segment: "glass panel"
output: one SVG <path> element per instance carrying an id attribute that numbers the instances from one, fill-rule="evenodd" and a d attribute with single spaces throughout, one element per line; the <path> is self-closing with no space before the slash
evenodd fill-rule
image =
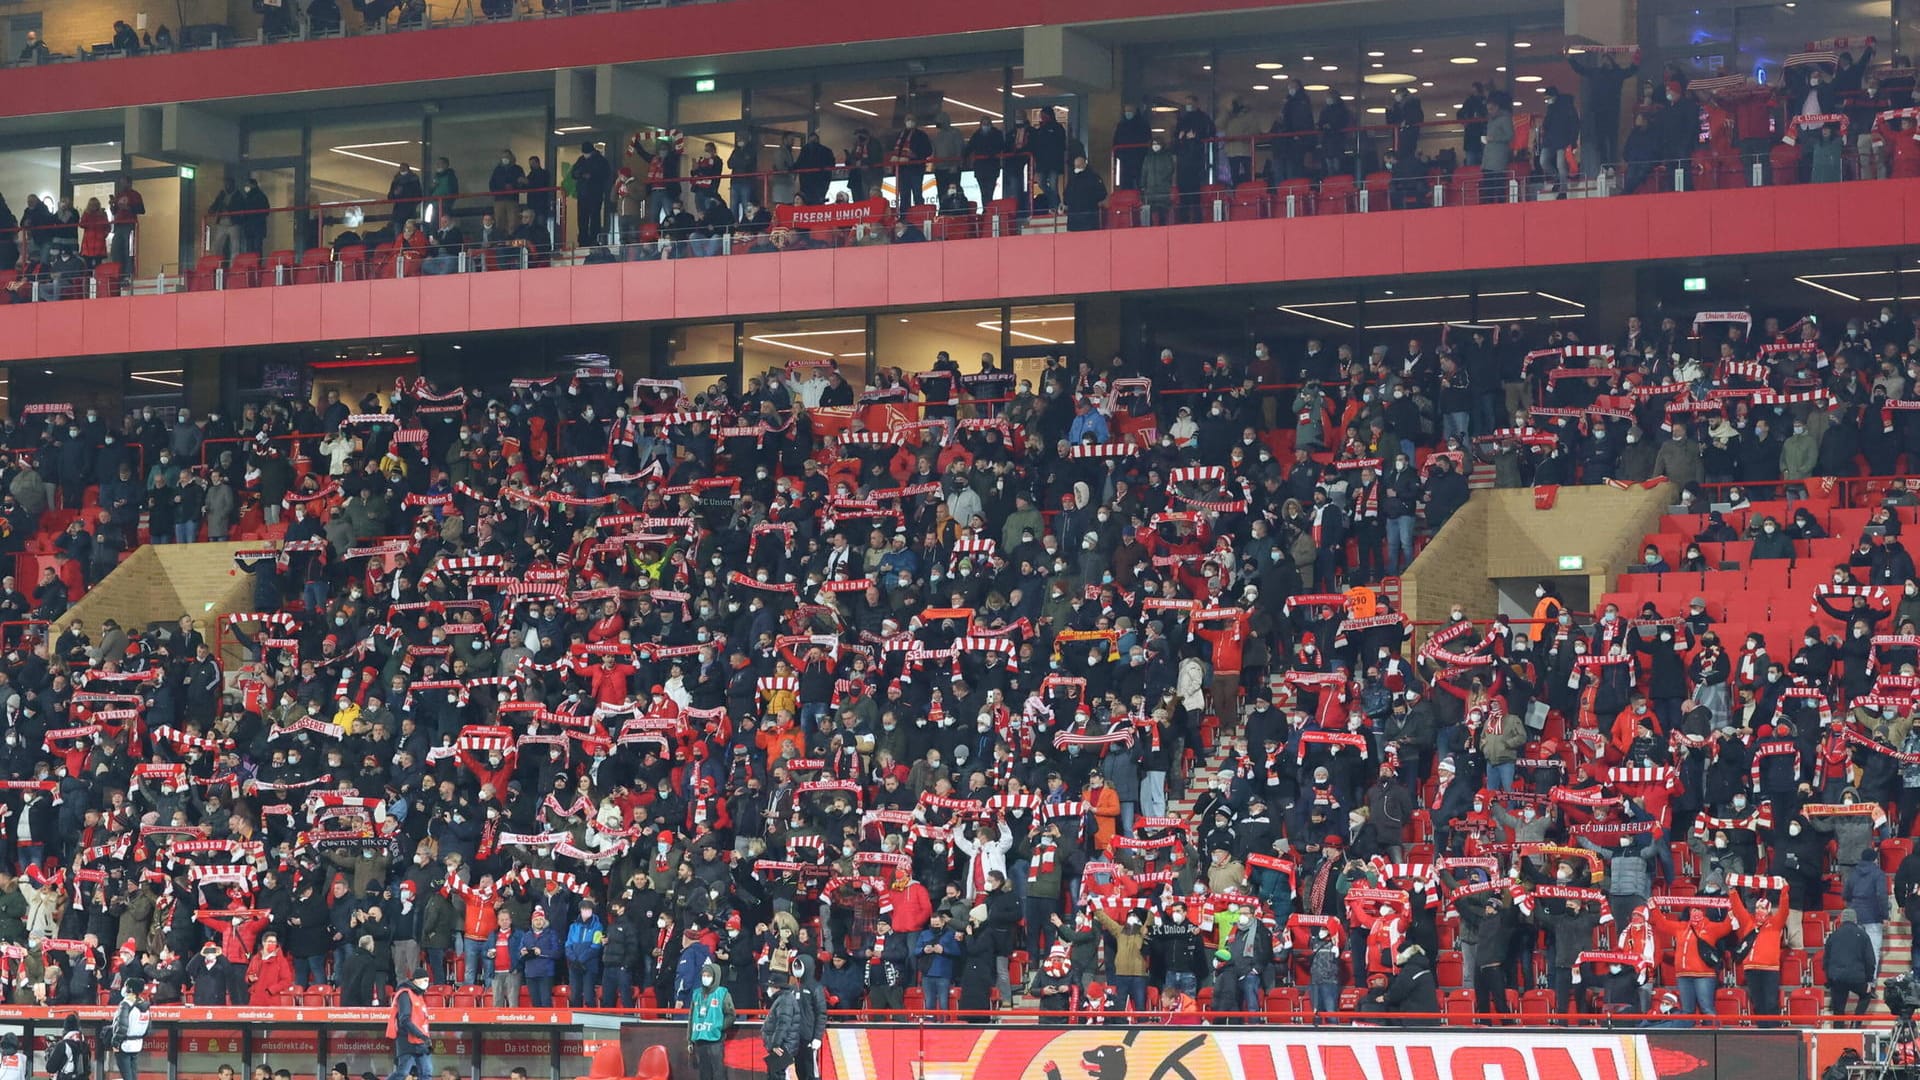
<path id="1" fill-rule="evenodd" d="M 1455 123 L 1476 89 L 1506 83 L 1507 33 L 1503 30 L 1447 37 L 1368 39 L 1360 61 L 1366 101 L 1360 120 L 1371 128 L 1368 140 L 1374 159 L 1394 147 L 1410 147 L 1422 157 L 1448 168 L 1463 162 L 1464 125 Z M 1401 138 L 1395 129 L 1408 105 L 1416 106 L 1423 126 Z M 1403 89 L 1405 105 L 1395 95 Z"/>
<path id="2" fill-rule="evenodd" d="M 883 161 L 901 132 L 908 105 L 909 80 L 898 77 L 879 79 L 822 84 L 818 128 L 822 142 L 840 162 L 846 162 L 864 134 L 867 142 L 866 162 Z M 875 186 L 890 194 L 893 178 L 889 170 L 868 167 L 861 178 L 860 197 L 871 197 Z M 923 131 L 938 112 L 938 95 L 922 98 L 916 108 Z M 853 197 L 853 184 L 838 179 L 829 186 L 828 200 L 837 199 L 842 191 Z M 998 96 L 990 91 L 981 95 L 991 100 L 976 103 L 991 106 Z M 763 169 L 768 159 L 763 156 Z"/>
<path id="3" fill-rule="evenodd" d="M 1296 79 L 1318 121 L 1334 100 L 1344 104 L 1348 115 L 1338 126 L 1347 128 L 1384 119 L 1363 116 L 1356 90 L 1360 75 L 1360 51 L 1351 41 L 1340 43 L 1321 41 L 1222 53 L 1215 71 L 1217 96 L 1210 100 L 1201 88 L 1199 107 L 1210 112 L 1216 130 L 1225 135 L 1236 98 L 1249 109 L 1251 122 L 1235 122 L 1235 131 L 1270 132 L 1280 129 L 1280 114 Z M 1329 149 L 1312 140 L 1301 139 L 1274 143 L 1271 151 L 1242 142 L 1223 146 L 1227 158 L 1251 156 L 1250 171 L 1293 174 L 1302 171 L 1313 176 L 1350 171 L 1350 141 L 1342 140 L 1343 158 L 1330 164 L 1325 158 Z M 1149 118 L 1154 131 L 1171 135 L 1178 129 L 1179 107 L 1185 104 L 1185 94 L 1165 93 L 1151 100 Z M 1283 161 L 1274 159 L 1276 154 L 1299 155 Z"/>
<path id="4" fill-rule="evenodd" d="M 737 89 L 701 92 L 684 92 L 676 95 L 674 120 L 675 126 L 683 130 L 701 124 L 736 121 L 742 116 L 743 92 Z"/>
<path id="5" fill-rule="evenodd" d="M 297 128 L 276 129 L 248 132 L 246 156 L 255 159 L 297 156 L 302 146 L 302 131 Z"/>
<path id="6" fill-rule="evenodd" d="M 520 108 L 434 116 L 431 133 L 434 158 L 446 158 L 456 177 L 454 189 L 462 193 L 483 193 L 490 190 L 490 179 L 505 149 L 524 170 L 529 158 L 544 155 L 547 143 L 545 108 Z M 461 199 L 452 207 L 456 216 L 464 216 L 469 226 L 477 226 L 480 214 L 493 205 L 491 199 Z M 572 128 L 562 141 L 576 148 L 590 129 Z M 433 174 L 440 166 L 436 161 L 425 182 L 431 187 Z"/>
<path id="7" fill-rule="evenodd" d="M 250 174 L 267 198 L 269 207 L 277 209 L 295 205 L 296 169 L 288 167 L 254 169 Z M 288 213 L 272 213 L 265 215 L 266 229 L 263 246 L 266 253 L 314 245 L 313 238 L 308 236 L 301 244 L 296 244 L 294 233 L 296 222 L 311 222 L 311 215 Z"/>
<path id="8" fill-rule="evenodd" d="M 421 125 L 415 118 L 378 123 L 316 126 L 313 131 L 310 164 L 310 201 L 315 204 L 366 203 L 384 199 L 402 163 L 419 172 L 422 160 Z M 319 241 L 326 243 L 349 226 L 369 231 L 387 224 L 391 217 L 391 207 L 380 204 L 359 206 L 353 214 L 342 210 L 327 211 L 321 221 Z"/>
<path id="9" fill-rule="evenodd" d="M 790 363 L 830 360 L 849 370 L 864 371 L 867 353 L 866 320 L 864 315 L 800 320 L 772 320 L 745 324 L 742 333 L 742 379 L 758 378 L 773 369 L 785 369 Z"/>
<path id="10" fill-rule="evenodd" d="M 734 352 L 733 343 L 734 323 L 722 323 L 681 327 L 674 330 L 668 341 L 665 363 L 668 368 L 681 368 L 732 364 Z"/>
<path id="11" fill-rule="evenodd" d="M 56 205 L 61 178 L 60 173 L 61 152 L 57 146 L 0 153 L 0 191 L 9 196 L 9 206 L 17 217 L 24 212 L 26 197 L 30 194 L 39 196 L 44 200 Z"/>
<path id="12" fill-rule="evenodd" d="M 119 141 L 112 140 L 101 143 L 80 145 L 72 147 L 69 172 L 76 181 L 88 175 L 119 172 L 122 166 L 122 149 Z"/>
<path id="13" fill-rule="evenodd" d="M 930 138 L 936 142 L 936 156 L 942 156 L 938 145 L 944 137 L 939 128 L 951 123 L 954 136 L 952 143 L 960 149 L 953 157 L 964 157 L 964 144 L 987 122 L 1004 132 L 1006 124 L 1002 69 L 976 71 L 926 76 L 917 81 L 915 96 L 916 110 L 933 109 L 933 116 L 927 117 Z M 984 175 L 994 182 L 995 190 L 983 197 L 979 184 L 980 177 L 963 167 L 964 161 L 936 163 L 935 171 L 946 173 L 960 184 L 961 191 L 977 210 L 998 193 L 998 177 L 990 173 Z"/>
<path id="14" fill-rule="evenodd" d="M 1031 380 L 1037 388 L 1048 354 L 1073 353 L 1077 326 L 1074 303 L 1014 306 L 1009 325 L 1009 354 L 1015 357 L 1012 368 L 1018 378 Z"/>
<path id="15" fill-rule="evenodd" d="M 996 307 L 955 311 L 933 311 L 880 316 L 877 322 L 876 358 L 879 366 L 897 368 L 909 376 L 930 371 L 940 351 L 945 351 L 958 363 L 963 374 L 979 371 L 981 353 L 990 353 L 998 357 L 1001 344 L 1001 309 Z"/>

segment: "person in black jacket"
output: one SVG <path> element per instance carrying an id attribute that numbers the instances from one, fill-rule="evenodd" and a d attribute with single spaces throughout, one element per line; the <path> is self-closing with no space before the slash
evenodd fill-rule
<path id="1" fill-rule="evenodd" d="M 1074 159 L 1072 173 L 1065 186 L 1064 203 L 1067 214 L 1068 231 L 1091 231 L 1099 228 L 1100 207 L 1107 198 L 1107 190 L 1104 182 L 1097 173 L 1088 168 L 1087 158 L 1081 156 Z"/>
<path id="2" fill-rule="evenodd" d="M 578 242 L 582 247 L 597 243 L 605 225 L 605 214 L 613 177 L 611 166 L 592 141 L 581 143 L 580 155 L 573 164 L 571 175 L 578 204 Z"/>
<path id="3" fill-rule="evenodd" d="M 348 955 L 339 977 L 342 1005 L 348 1007 L 366 1007 L 374 1004 L 375 987 L 383 967 L 375 957 L 375 944 L 372 934 L 363 934 Z"/>
<path id="4" fill-rule="evenodd" d="M 1374 992 L 1378 1007 L 1388 1011 L 1409 1016 L 1402 1023 L 1407 1026 L 1425 1026 L 1435 1022 L 1433 1016 L 1440 1011 L 1436 980 L 1424 948 L 1417 944 L 1407 944 L 1396 957 L 1398 968 L 1388 986 L 1383 990 Z"/>
<path id="5" fill-rule="evenodd" d="M 967 924 L 961 932 L 961 942 L 964 964 L 961 974 L 961 991 L 960 1008 L 970 1013 L 966 1020 L 975 1023 L 990 1023 L 991 993 L 997 979 L 997 952 L 994 933 L 989 924 L 989 910 L 986 904 L 978 904 L 970 910 Z"/>
<path id="6" fill-rule="evenodd" d="M 1540 138 L 1541 168 L 1543 173 L 1555 177 L 1557 192 L 1563 195 L 1567 192 L 1568 173 L 1566 151 L 1579 145 L 1580 119 L 1572 96 L 1563 93 L 1557 87 L 1549 86 L 1544 94 L 1547 107 Z"/>
<path id="7" fill-rule="evenodd" d="M 923 202 L 922 189 L 927 161 L 931 154 L 931 143 L 925 132 L 919 130 L 917 118 L 911 115 L 905 117 L 903 129 L 896 138 L 886 161 L 895 171 L 896 208 L 902 212 Z"/>
<path id="8" fill-rule="evenodd" d="M 193 990 L 193 1003 L 197 1006 L 223 1006 L 227 1004 L 234 976 L 232 964 L 225 958 L 217 942 L 208 941 L 187 968 L 187 975 Z"/>
<path id="9" fill-rule="evenodd" d="M 1844 1015 L 1849 996 L 1857 998 L 1853 1015 L 1865 1015 L 1871 1003 L 1873 982 L 1877 969 L 1877 957 L 1871 940 L 1858 923 L 1857 913 L 1851 907 L 1842 911 L 1839 925 L 1829 934 L 1824 949 L 1824 964 L 1829 995 L 1828 1012 L 1835 1015 Z"/>

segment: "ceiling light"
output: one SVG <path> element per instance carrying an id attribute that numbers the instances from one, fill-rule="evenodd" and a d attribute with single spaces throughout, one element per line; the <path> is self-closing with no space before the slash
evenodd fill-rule
<path id="1" fill-rule="evenodd" d="M 1386 54 L 1382 51 L 1375 50 L 1367 52 L 1367 56 L 1371 58 L 1383 58 Z"/>
<path id="2" fill-rule="evenodd" d="M 1339 70 L 1338 66 L 1329 64 L 1330 65 L 1322 65 L 1320 69 L 1324 72 L 1336 72 Z"/>
<path id="3" fill-rule="evenodd" d="M 1528 48 L 1532 46 L 1532 43 L 1527 41 L 1513 41 L 1513 46 L 1517 48 Z"/>
<path id="4" fill-rule="evenodd" d="M 843 101 L 836 101 L 833 103 L 836 107 L 870 117 L 877 117 L 879 114 L 877 112 L 853 105 Z"/>
<path id="5" fill-rule="evenodd" d="M 1368 114 L 1379 115 L 1384 115 L 1387 110 L 1383 107 L 1370 107 L 1365 110 Z"/>
<path id="6" fill-rule="evenodd" d="M 1280 70 L 1284 68 L 1284 64 L 1279 62 L 1262 62 L 1254 65 L 1257 70 L 1267 71 Z"/>
<path id="7" fill-rule="evenodd" d="M 1507 67 L 1504 64 L 1495 68 L 1496 72 L 1500 73 L 1504 73 L 1507 71 Z"/>
<path id="8" fill-rule="evenodd" d="M 1167 129 L 1163 128 L 1151 128 L 1151 133 L 1160 133 L 1164 134 Z"/>
<path id="9" fill-rule="evenodd" d="M 1347 102 L 1355 101 L 1354 95 L 1350 94 L 1341 94 L 1339 96 L 1340 100 Z"/>
<path id="10" fill-rule="evenodd" d="M 1535 87 L 1534 89 L 1536 93 L 1544 93 L 1546 88 L 1542 87 Z"/>
<path id="11" fill-rule="evenodd" d="M 1270 85 L 1266 84 L 1253 84 L 1251 88 L 1256 91 L 1265 91 L 1270 90 Z"/>
<path id="12" fill-rule="evenodd" d="M 1543 81 L 1543 77 L 1538 75 L 1520 75 L 1515 77 L 1514 81 L 1518 83 L 1537 83 Z"/>
<path id="13" fill-rule="evenodd" d="M 1029 89 L 1038 88 L 1046 85 L 1041 82 L 1028 82 L 1026 83 L 1013 83 L 1011 89 Z"/>
<path id="14" fill-rule="evenodd" d="M 1435 85 L 1432 81 L 1427 81 L 1420 84 L 1423 88 L 1431 88 Z"/>
<path id="15" fill-rule="evenodd" d="M 1488 47 L 1488 43 L 1484 41 L 1475 41 L 1475 47 L 1484 48 Z"/>
<path id="16" fill-rule="evenodd" d="M 1416 76 L 1410 74 L 1397 72 L 1367 73 L 1362 80 L 1368 85 L 1393 86 L 1410 84 L 1417 81 Z"/>
<path id="17" fill-rule="evenodd" d="M 1203 65 L 1202 68 L 1205 71 L 1211 71 L 1213 66 L 1209 64 L 1207 65 Z"/>
<path id="18" fill-rule="evenodd" d="M 1415 47 L 1410 50 L 1412 54 L 1419 55 L 1424 53 L 1424 49 L 1419 47 Z"/>
<path id="19" fill-rule="evenodd" d="M 1330 85 L 1317 83 L 1305 85 L 1303 89 L 1310 92 L 1325 92 L 1330 90 Z"/>
<path id="20" fill-rule="evenodd" d="M 1450 59 L 1450 62 L 1457 65 L 1468 65 L 1478 63 L 1478 58 L 1468 56 L 1466 57 L 1454 57 Z"/>
<path id="21" fill-rule="evenodd" d="M 1371 63 L 1369 66 L 1373 69 L 1380 69 L 1384 68 L 1384 63 L 1376 61 Z"/>
<path id="22" fill-rule="evenodd" d="M 1150 111 L 1155 112 L 1168 113 L 1177 111 L 1176 107 L 1172 105 L 1160 104 L 1162 105 L 1155 105 L 1150 107 Z"/>
<path id="23" fill-rule="evenodd" d="M 948 95 L 943 98 L 945 103 L 959 106 L 996 119 L 1003 119 L 1002 113 L 963 101 Z"/>
<path id="24" fill-rule="evenodd" d="M 555 128 L 556 134 L 566 134 L 583 131 L 587 131 L 592 129 L 591 125 L 569 125 Z"/>

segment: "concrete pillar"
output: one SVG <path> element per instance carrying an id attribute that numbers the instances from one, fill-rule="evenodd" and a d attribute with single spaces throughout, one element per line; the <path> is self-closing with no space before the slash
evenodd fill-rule
<path id="1" fill-rule="evenodd" d="M 1114 52 L 1066 26 L 1035 26 L 1025 28 L 1023 42 L 1023 77 L 1029 81 L 1044 81 L 1080 91 L 1108 90 L 1114 88 Z"/>
<path id="2" fill-rule="evenodd" d="M 554 97 L 556 124 L 588 124 L 598 127 L 636 125 L 664 125 L 669 121 L 671 100 L 667 82 L 631 66 L 601 65 L 590 69 L 563 69 L 555 72 Z"/>
<path id="3" fill-rule="evenodd" d="M 181 358 L 186 404 L 199 417 L 220 406 L 222 386 L 222 357 L 216 353 L 199 352 L 186 354 Z"/>

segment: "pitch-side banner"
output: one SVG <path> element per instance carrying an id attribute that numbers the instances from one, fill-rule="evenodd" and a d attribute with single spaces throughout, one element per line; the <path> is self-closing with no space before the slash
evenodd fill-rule
<path id="1" fill-rule="evenodd" d="M 830 1026 L 819 1055 L 821 1080 L 1401 1080 L 1754 1080 L 1792 1080 L 1809 1075 L 1803 1034 L 1789 1031 L 1556 1031 L 1466 1027 L 1440 1031 L 1350 1028 L 1148 1026 L 1110 1027 L 957 1026 Z M 742 1024 L 726 1049 L 729 1080 L 760 1080 L 766 1069 L 756 1028 Z M 684 1028 L 669 1033 L 641 1023 L 623 1030 L 623 1037 L 660 1042 L 674 1055 L 684 1054 Z"/>

